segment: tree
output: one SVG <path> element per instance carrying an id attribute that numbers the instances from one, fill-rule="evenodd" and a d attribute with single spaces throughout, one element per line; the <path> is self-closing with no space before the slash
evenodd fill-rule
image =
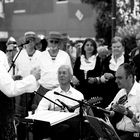
<path id="1" fill-rule="evenodd" d="M 116 27 L 115 34 L 120 36 L 123 38 L 125 47 L 127 52 L 129 53 L 134 47 L 136 47 L 135 37 L 138 31 L 139 33 L 140 31 L 140 24 L 139 24 L 135 24 L 140 21 L 140 1 L 132 0 L 116 0 L 116 7 L 115 5 L 116 13 Z M 95 26 L 96 30 L 96 38 L 104 38 L 106 42 L 106 44 L 110 46 L 111 45 L 111 41 L 112 35 L 111 36 L 112 30 L 112 15 L 113 7 L 112 9 L 113 4 L 113 0 L 81 0 L 81 2 L 85 3 L 90 4 L 94 7 L 92 8 L 96 8 L 98 13 L 97 21 Z"/>
<path id="2" fill-rule="evenodd" d="M 105 39 L 105 43 L 108 45 L 110 45 L 111 41 L 111 32 L 112 28 L 111 15 L 112 17 L 111 12 L 111 0 L 81 0 L 82 3 L 85 3 L 90 4 L 94 7 L 92 8 L 96 8 L 98 13 L 97 22 L 96 20 L 95 28 L 96 32 L 96 36 L 97 40 L 99 38 L 103 38 Z"/>

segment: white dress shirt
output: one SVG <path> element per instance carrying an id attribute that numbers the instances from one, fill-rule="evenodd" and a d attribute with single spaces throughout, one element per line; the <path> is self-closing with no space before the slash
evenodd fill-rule
<path id="1" fill-rule="evenodd" d="M 41 74 L 41 78 L 40 78 L 39 82 L 44 88 L 49 89 L 50 89 L 50 90 L 59 86 L 58 77 L 57 79 L 57 74 L 58 68 L 62 65 L 69 65 L 71 67 L 71 71 L 72 69 L 71 60 L 69 55 L 67 55 L 69 54 L 61 50 L 59 50 L 59 51 L 55 59 L 56 60 L 52 60 L 52 58 L 49 53 L 47 49 L 46 51 L 42 52 L 41 58 L 40 61 Z"/>
<path id="2" fill-rule="evenodd" d="M 16 68 L 17 73 L 15 74 L 20 75 L 23 77 L 27 76 L 29 75 L 31 70 L 36 67 L 39 67 L 40 63 L 40 61 L 39 61 L 41 56 L 41 52 L 37 50 L 35 52 L 32 57 L 29 57 L 26 50 L 24 48 L 20 53 L 15 62 Z"/>
<path id="3" fill-rule="evenodd" d="M 117 71 L 118 67 L 122 64 L 124 63 L 124 58 L 125 60 L 124 55 L 120 56 L 117 60 L 116 62 L 113 55 L 112 54 L 109 66 L 110 70 L 115 71 Z"/>
<path id="4" fill-rule="evenodd" d="M 9 97 L 17 96 L 22 94 L 23 93 L 28 92 L 32 92 L 36 90 L 37 88 L 37 83 L 35 77 L 32 75 L 29 76 L 23 79 L 24 80 L 20 80 L 14 81 L 11 77 L 11 76 L 8 72 L 8 65 L 5 64 L 9 64 L 8 63 L 7 59 L 2 59 L 5 58 L 6 56 L 6 54 L 4 54 L 1 52 L 0 53 L 3 55 L 0 55 L 0 89 L 3 93 Z M 5 55 L 5 57 L 3 56 Z"/>
<path id="5" fill-rule="evenodd" d="M 59 87 L 47 92 L 45 95 L 45 97 L 46 97 L 60 105 L 61 105 L 60 102 L 57 101 L 57 99 L 58 99 L 63 102 L 67 105 L 70 106 L 74 106 L 78 105 L 78 102 L 67 98 L 59 95 L 54 94 L 54 92 L 57 92 L 61 94 L 77 100 L 83 100 L 84 98 L 82 93 L 70 86 L 70 88 L 68 92 L 65 92 Z M 39 104 L 36 111 L 39 112 L 37 111 L 50 110 L 61 110 L 61 108 L 60 108 L 56 105 L 48 100 L 44 98 L 43 97 Z M 74 110 L 77 112 L 78 110 L 79 109 Z"/>
<path id="6" fill-rule="evenodd" d="M 9 66 L 8 61 L 6 54 L 2 51 L 0 49 L 0 63 L 5 67 L 7 71 L 9 70 Z"/>

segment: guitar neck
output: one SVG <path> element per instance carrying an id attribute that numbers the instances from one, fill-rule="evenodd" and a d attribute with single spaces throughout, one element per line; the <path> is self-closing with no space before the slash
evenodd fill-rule
<path id="1" fill-rule="evenodd" d="M 87 103 L 91 104 L 95 104 L 93 105 L 100 103 L 100 101 L 103 99 L 100 97 L 94 97 L 96 98 L 92 98 L 87 101 Z M 69 112 L 74 112 L 74 110 L 80 107 L 80 104 L 77 104 L 77 105 L 70 107 Z M 85 108 L 87 106 L 83 104 Z"/>

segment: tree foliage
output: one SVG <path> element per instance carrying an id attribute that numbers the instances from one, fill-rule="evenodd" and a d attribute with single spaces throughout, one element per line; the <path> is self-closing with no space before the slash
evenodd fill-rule
<path id="1" fill-rule="evenodd" d="M 99 38 L 103 38 L 105 39 L 105 43 L 109 45 L 111 41 L 111 25 L 112 27 L 111 23 L 112 25 L 111 18 L 111 0 L 81 0 L 82 4 L 83 3 L 91 4 L 94 8 L 98 9 L 96 10 L 98 13 L 98 15 L 97 20 L 95 26 L 96 33 L 96 37 L 97 39 Z"/>
<path id="2" fill-rule="evenodd" d="M 91 4 L 94 6 L 95 6 L 99 3 L 102 2 L 111 3 L 111 0 L 81 0 L 81 2 Z"/>
<path id="3" fill-rule="evenodd" d="M 136 13 L 134 17 L 133 15 L 134 11 L 134 4 L 135 6 L 134 0 L 117 0 L 116 3 L 116 30 L 115 34 L 120 36 L 123 38 L 125 47 L 128 53 L 135 47 L 136 47 L 135 37 L 138 31 L 139 33 L 140 31 L 140 24 L 136 24 L 138 20 L 139 22 L 140 20 L 140 15 L 139 11 L 137 14 L 139 14 L 137 17 Z M 96 38 L 104 38 L 106 42 L 107 45 L 111 45 L 112 21 L 112 0 L 81 0 L 81 2 L 85 3 L 90 4 L 95 8 L 97 9 L 98 15 L 97 20 L 95 25 L 96 33 Z M 140 10 L 140 0 L 137 8 Z M 138 1 L 137 2 L 138 4 Z"/>

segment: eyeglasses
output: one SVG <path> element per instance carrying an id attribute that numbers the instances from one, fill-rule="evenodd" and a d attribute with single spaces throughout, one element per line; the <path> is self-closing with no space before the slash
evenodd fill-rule
<path id="1" fill-rule="evenodd" d="M 50 40 L 50 43 L 57 44 L 60 42 L 57 40 Z"/>
<path id="2" fill-rule="evenodd" d="M 14 50 L 6 50 L 6 52 L 12 52 Z"/>
<path id="3" fill-rule="evenodd" d="M 30 40 L 26 40 L 27 45 L 28 44 L 35 41 L 34 39 L 28 39 Z"/>

